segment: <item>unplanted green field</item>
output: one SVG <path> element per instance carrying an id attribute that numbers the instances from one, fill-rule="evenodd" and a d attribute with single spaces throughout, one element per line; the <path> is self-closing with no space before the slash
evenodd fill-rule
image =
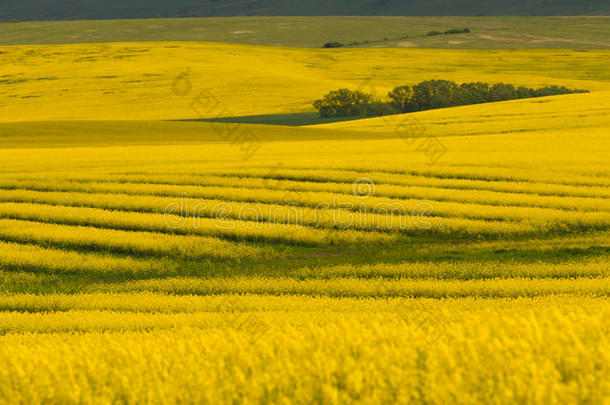
<path id="1" fill-rule="evenodd" d="M 583 16 L 579 17 L 247 17 L 111 20 L 44 21 L 30 21 L 15 23 L 0 23 L 0 45 L 159 41 L 178 41 L 221 42 L 257 45 L 320 48 L 327 42 L 338 41 L 349 47 L 380 47 L 470 49 L 509 49 L 532 48 L 589 49 L 610 49 L 610 42 L 607 33 L 610 28 L 610 18 L 602 16 L 597 17 Z M 437 31 L 443 32 L 453 28 L 469 28 L 472 33 L 455 35 L 425 36 L 428 32 Z"/>

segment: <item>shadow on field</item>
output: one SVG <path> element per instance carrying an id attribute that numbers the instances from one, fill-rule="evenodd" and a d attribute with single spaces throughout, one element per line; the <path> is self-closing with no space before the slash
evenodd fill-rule
<path id="1" fill-rule="evenodd" d="M 115 259 L 131 257 L 135 262 L 158 262 L 162 264 L 147 271 L 134 272 L 124 269 L 92 270 L 85 268 L 63 268 L 60 264 L 51 275 L 45 266 L 32 263 L 4 264 L 0 276 L 5 281 L 0 287 L 0 293 L 68 293 L 104 291 L 111 291 L 126 282 L 172 278 L 219 279 L 247 277 L 305 280 L 345 278 L 370 279 L 432 279 L 463 280 L 508 277 L 513 266 L 534 265 L 534 272 L 538 271 L 536 264 L 565 264 L 565 269 L 543 277 L 558 278 L 582 277 L 582 268 L 575 263 L 595 263 L 610 256 L 610 246 L 585 239 L 573 241 L 569 247 L 559 246 L 560 240 L 482 241 L 457 240 L 453 241 L 439 239 L 414 237 L 397 241 L 390 245 L 353 246 L 349 248 L 337 246 L 317 247 L 306 247 L 274 245 L 280 255 L 276 258 L 235 260 L 193 259 L 155 254 L 144 254 L 136 255 L 110 250 L 79 248 L 80 253 L 99 253 Z M 431 273 L 413 273 L 408 264 L 425 264 Z M 407 265 L 404 269 L 384 272 L 388 265 Z M 446 273 L 432 274 L 452 265 L 457 266 Z M 48 244 L 49 248 L 63 248 L 67 247 Z M 378 268 L 372 267 L 367 270 L 365 266 L 382 266 Z M 496 272 L 505 268 L 506 274 Z"/>
<path id="2" fill-rule="evenodd" d="M 311 113 L 275 114 L 231 117 L 193 119 L 181 120 L 182 121 L 215 122 L 239 123 L 246 124 L 260 124 L 271 125 L 294 126 L 299 126 L 323 124 L 337 122 L 363 119 L 359 116 L 353 117 L 327 118 L 320 118 L 318 112 L 313 112 Z"/>

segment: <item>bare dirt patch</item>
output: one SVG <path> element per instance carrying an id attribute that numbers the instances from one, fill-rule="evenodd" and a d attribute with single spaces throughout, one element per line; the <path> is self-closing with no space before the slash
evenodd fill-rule
<path id="1" fill-rule="evenodd" d="M 416 47 L 416 44 L 409 42 L 405 41 L 403 42 L 398 43 L 398 46 L 401 47 L 409 48 L 410 47 Z"/>
<path id="2" fill-rule="evenodd" d="M 528 41 L 521 39 L 515 38 L 499 37 L 483 34 L 478 34 L 478 37 L 482 39 L 486 39 L 494 41 L 510 42 L 515 43 L 523 43 L 528 42 Z"/>

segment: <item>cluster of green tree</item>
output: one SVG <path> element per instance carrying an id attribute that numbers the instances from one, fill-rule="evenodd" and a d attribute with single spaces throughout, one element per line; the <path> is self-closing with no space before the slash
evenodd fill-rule
<path id="1" fill-rule="evenodd" d="M 323 48 L 338 48 L 343 47 L 343 44 L 340 42 L 328 42 L 323 45 Z"/>
<path id="2" fill-rule="evenodd" d="M 547 86 L 536 89 L 502 83 L 492 84 L 480 82 L 458 84 L 452 81 L 440 80 L 432 80 L 422 82 L 413 86 L 405 86 L 397 87 L 388 94 L 392 105 L 401 113 L 455 106 L 512 100 L 517 99 L 587 92 L 586 90 L 570 89 L 564 86 Z"/>
<path id="3" fill-rule="evenodd" d="M 411 86 L 401 86 L 394 89 L 388 94 L 389 102 L 383 102 L 372 95 L 357 91 L 342 89 L 330 92 L 322 99 L 315 101 L 313 105 L 319 112 L 322 117 L 377 116 L 418 111 L 448 107 L 518 99 L 589 92 L 581 89 L 570 89 L 564 86 L 547 86 L 536 89 L 523 87 L 517 87 L 511 84 L 500 83 L 492 84 L 479 82 L 458 84 L 452 81 L 440 80 L 430 80 Z"/>
<path id="4" fill-rule="evenodd" d="M 469 33 L 472 31 L 468 28 L 464 28 L 460 29 L 458 28 L 454 28 L 444 31 L 431 31 L 426 34 L 426 36 L 430 36 L 447 35 L 458 34 Z"/>
<path id="5" fill-rule="evenodd" d="M 371 116 L 379 116 L 383 115 L 396 114 L 397 110 L 389 103 L 385 103 L 378 100 L 372 95 L 364 93 L 360 91 L 352 91 L 348 89 L 340 89 L 329 93 L 322 99 L 315 101 L 313 105 L 319 112 L 321 117 L 325 118 L 332 117 Z"/>

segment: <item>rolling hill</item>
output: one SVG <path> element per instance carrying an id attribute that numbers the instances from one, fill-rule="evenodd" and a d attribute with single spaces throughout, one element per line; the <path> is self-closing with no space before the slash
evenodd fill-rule
<path id="1" fill-rule="evenodd" d="M 314 113 L 312 102 L 331 90 L 344 87 L 355 89 L 370 84 L 377 88 L 371 91 L 382 96 L 396 86 L 436 78 L 465 82 L 477 80 L 494 83 L 504 82 L 533 87 L 556 84 L 593 91 L 610 90 L 610 75 L 607 69 L 609 51 L 522 50 L 514 51 L 407 49 L 301 49 L 208 43 L 130 43 L 7 46 L 1 48 L 0 121 L 90 120 L 174 120 L 304 113 Z M 201 103 L 207 99 L 217 101 L 212 105 L 192 106 L 195 101 Z M 430 66 L 439 66 L 439 60 L 443 61 L 440 70 L 431 71 Z"/>
<path id="2" fill-rule="evenodd" d="M 0 46 L 0 404 L 321 404 L 523 404 L 540 405 L 603 404 L 610 398 L 610 99 L 610 50 L 566 49 L 317 49 L 206 42 L 137 41 L 139 32 L 121 31 L 129 42 Z M 270 125 L 271 117 L 314 115 L 312 101 L 332 89 L 350 87 L 383 97 L 391 87 L 429 79 L 500 82 L 531 87 L 554 84 L 591 90 L 587 93 L 474 105 L 334 123 L 303 122 L 297 127 Z M 39 29 L 77 25 L 85 33 L 112 22 L 124 27 L 124 20 L 87 21 L 5 23 L 0 25 Z M 140 29 L 186 19 L 138 20 Z M 257 17 L 277 26 L 286 18 Z M 80 35 L 69 29 L 50 38 Z M 566 28 L 563 35 L 592 37 Z M 609 40 L 597 24 L 598 40 Z M 552 18 L 567 21 L 609 18 Z"/>
<path id="3" fill-rule="evenodd" d="M 338 41 L 350 48 L 369 48 L 386 47 L 409 48 L 484 49 L 543 48 L 568 49 L 610 49 L 610 18 L 602 16 L 551 17 L 383 17 L 343 16 L 339 17 L 217 17 L 195 18 L 155 18 L 96 20 L 41 21 L 13 23 L 0 23 L 0 45 L 162 41 L 224 42 L 244 44 L 318 48 L 328 41 Z M 469 28 L 471 32 L 452 35 L 425 35 L 432 31 L 445 31 L 454 27 Z"/>
<path id="4" fill-rule="evenodd" d="M 13 19 L 26 20 L 101 19 L 161 17 L 232 16 L 272 15 L 279 16 L 367 15 L 445 15 L 477 16 L 496 15 L 602 15 L 610 13 L 610 4 L 604 0 L 585 0 L 577 2 L 569 0 L 511 0 L 507 1 L 495 0 L 489 1 L 477 0 L 343 0 L 330 2 L 322 0 L 299 1 L 291 0 L 198 0 L 158 0 L 150 1 L 146 0 L 118 1 L 83 0 L 76 2 L 72 0 L 2 0 L 0 4 L 0 21 L 9 21 Z"/>

